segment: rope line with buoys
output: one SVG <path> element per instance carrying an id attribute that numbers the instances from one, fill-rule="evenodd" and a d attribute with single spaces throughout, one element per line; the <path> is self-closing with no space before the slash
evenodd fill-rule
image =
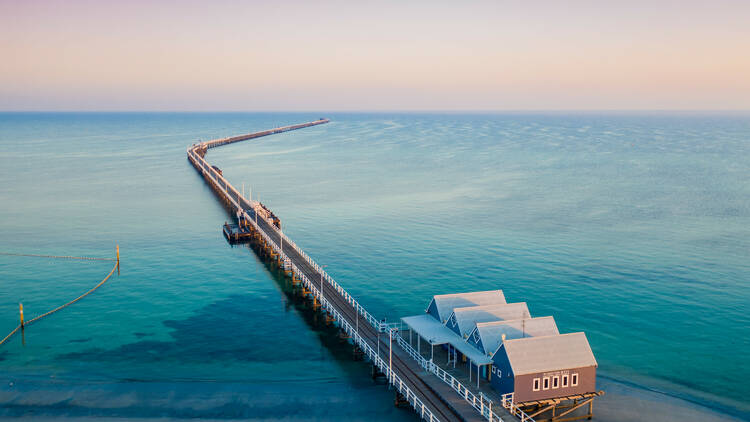
<path id="1" fill-rule="evenodd" d="M 21 327 L 20 323 L 16 328 L 12 331 L 4 338 L 0 341 L 0 345 L 2 345 L 4 343 L 14 335 Z"/>
<path id="2" fill-rule="evenodd" d="M 66 256 L 45 255 L 31 254 L 10 253 L 4 252 L 0 252 L 0 255 L 9 256 L 35 257 L 48 258 L 63 259 L 86 260 L 114 261 L 116 259 L 110 258 L 88 257 Z"/>
<path id="3" fill-rule="evenodd" d="M 92 293 L 104 284 L 114 274 L 115 270 L 119 270 L 119 245 L 116 250 L 116 258 L 106 260 L 112 260 L 116 261 L 115 264 L 105 278 L 92 288 L 76 298 L 62 305 L 36 317 L 24 323 L 23 318 L 23 308 L 21 304 L 20 307 L 21 323 L 12 331 L 0 341 L 0 346 L 6 342 L 15 334 L 20 330 L 33 323 L 41 319 L 59 311 L 77 302 Z M 94 258 L 92 259 L 104 260 L 104 258 Z M 41 255 L 31 255 L 34 256 L 43 256 Z"/>

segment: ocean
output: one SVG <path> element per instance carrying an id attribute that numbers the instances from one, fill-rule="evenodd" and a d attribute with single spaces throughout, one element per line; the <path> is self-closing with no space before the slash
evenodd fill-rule
<path id="1" fill-rule="evenodd" d="M 411 410 L 394 408 L 392 391 L 371 381 L 367 364 L 352 360 L 351 349 L 334 338 L 322 322 L 287 295 L 285 282 L 245 247 L 228 245 L 220 231 L 228 215 L 186 159 L 185 150 L 191 143 L 328 117 L 332 123 L 212 149 L 207 156 L 233 184 L 258 198 L 281 218 L 286 233 L 375 315 L 390 320 L 423 312 L 433 294 L 502 288 L 509 302 L 527 301 L 532 316 L 554 316 L 561 332 L 585 331 L 598 362 L 598 386 L 608 393 L 595 404 L 595 421 L 750 419 L 750 177 L 750 115 L 745 113 L 348 113 L 0 113 L 0 253 L 113 257 L 116 244 L 120 246 L 121 274 L 75 305 L 35 324 L 0 347 L 0 418 L 87 419 L 335 420 L 418 420 Z M 113 263 L 0 255 L 0 338 L 17 326 L 19 301 L 29 319 L 83 293 L 109 273 Z"/>

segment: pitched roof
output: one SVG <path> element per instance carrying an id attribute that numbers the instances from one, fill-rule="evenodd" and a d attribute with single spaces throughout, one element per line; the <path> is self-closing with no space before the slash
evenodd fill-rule
<path id="1" fill-rule="evenodd" d="M 543 317 L 508 320 L 478 323 L 469 336 L 469 342 L 490 357 L 494 354 L 502 342 L 504 334 L 507 340 L 529 337 L 535 337 L 557 335 L 559 332 L 553 317 Z"/>
<path id="2" fill-rule="evenodd" d="M 502 345 L 509 360 L 515 376 L 550 371 L 584 367 L 597 366 L 595 358 L 587 340 L 585 333 L 579 332 L 567 334 L 506 340 Z"/>
<path id="3" fill-rule="evenodd" d="M 442 324 L 446 321 L 454 309 L 459 308 L 483 305 L 500 304 L 505 304 L 506 301 L 502 290 L 492 290 L 490 291 L 470 292 L 453 294 L 435 295 L 430 303 L 428 307 L 428 313 L 433 304 L 436 311 L 438 319 Z"/>
<path id="4" fill-rule="evenodd" d="M 530 316 L 527 306 L 525 302 L 517 303 L 467 307 L 455 309 L 446 323 L 446 326 L 456 332 L 463 338 L 467 338 L 477 323 L 494 321 L 518 319 L 529 318 Z"/>

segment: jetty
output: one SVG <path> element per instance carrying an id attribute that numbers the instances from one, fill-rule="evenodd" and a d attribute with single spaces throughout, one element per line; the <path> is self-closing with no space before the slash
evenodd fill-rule
<path id="1" fill-rule="evenodd" d="M 233 143 L 328 123 L 328 118 L 310 122 L 288 126 L 237 136 L 196 143 L 187 148 L 187 158 L 232 215 L 236 216 L 236 224 L 223 226 L 224 234 L 231 239 L 253 242 L 262 258 L 272 261 L 292 277 L 312 299 L 322 312 L 336 324 L 363 356 L 372 362 L 374 376 L 382 375 L 396 391 L 396 404 L 409 404 L 422 419 L 432 421 L 503 421 L 490 400 L 474 394 L 448 373 L 424 358 L 399 335 L 400 323 L 389 323 L 372 315 L 319 265 L 290 239 L 270 217 L 267 208 L 257 201 L 246 198 L 214 167 L 204 158 L 209 149 Z"/>
<path id="2" fill-rule="evenodd" d="M 519 419 L 523 422 L 535 420 L 518 406 L 512 395 L 496 396 L 495 400 L 471 384 L 460 381 L 460 375 L 434 362 L 434 342 L 430 343 L 430 354 L 424 357 L 418 341 L 416 350 L 411 339 L 414 328 L 402 321 L 392 322 L 374 316 L 368 311 L 290 238 L 283 233 L 281 220 L 259 201 L 247 198 L 223 176 L 222 171 L 205 159 L 208 150 L 220 146 L 329 123 L 328 119 L 322 118 L 314 121 L 236 136 L 195 143 L 187 149 L 187 158 L 235 220 L 222 226 L 223 235 L 232 243 L 248 243 L 264 261 L 282 270 L 285 276 L 290 278 L 300 294 L 312 303 L 313 308 L 325 315 L 326 321 L 337 326 L 340 338 L 352 343 L 355 358 L 366 359 L 371 362 L 373 379 L 385 379 L 394 390 L 396 406 L 411 406 L 424 421 L 510 421 Z M 550 421 L 561 420 L 554 413 Z"/>

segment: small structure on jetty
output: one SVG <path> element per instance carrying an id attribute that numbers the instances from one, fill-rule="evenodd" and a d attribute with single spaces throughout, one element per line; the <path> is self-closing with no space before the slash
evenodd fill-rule
<path id="1" fill-rule="evenodd" d="M 584 332 L 560 334 L 552 316 L 532 318 L 525 302 L 507 303 L 502 290 L 494 290 L 433 296 L 425 314 L 401 318 L 411 332 L 417 334 L 418 349 L 424 339 L 430 346 L 430 359 L 434 356 L 434 346 L 442 347 L 448 354 L 447 366 L 466 368 L 470 379 L 480 388 L 480 380 L 487 382 L 501 398 L 503 406 L 520 415 L 522 420 L 551 421 L 567 421 L 593 417 L 593 399 L 604 392 L 596 390 L 596 375 L 597 363 Z M 571 416 L 573 412 L 587 405 L 589 411 Z"/>

